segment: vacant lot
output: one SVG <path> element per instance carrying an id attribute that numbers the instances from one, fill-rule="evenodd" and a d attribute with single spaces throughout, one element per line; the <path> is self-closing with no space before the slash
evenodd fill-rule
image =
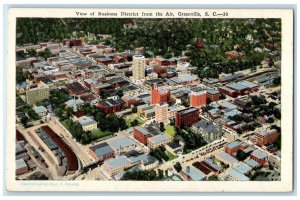
<path id="1" fill-rule="evenodd" d="M 175 137 L 175 130 L 174 126 L 172 126 L 168 124 L 169 125 L 165 125 L 165 129 L 164 133 L 172 137 Z"/>
<path id="2" fill-rule="evenodd" d="M 132 114 L 128 116 L 125 118 L 126 122 L 126 123 L 129 127 L 133 126 L 130 124 L 135 120 L 137 120 L 138 124 L 136 125 L 141 125 L 145 123 L 145 120 L 141 119 L 138 115 L 137 113 L 133 114 Z"/>

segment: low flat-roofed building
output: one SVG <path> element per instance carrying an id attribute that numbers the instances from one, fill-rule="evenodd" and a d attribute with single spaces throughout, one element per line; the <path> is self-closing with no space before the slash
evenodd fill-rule
<path id="1" fill-rule="evenodd" d="M 246 149 L 249 145 L 246 143 L 240 140 L 236 140 L 228 144 L 225 148 L 225 152 L 233 156 L 235 155 L 238 150 L 242 150 Z"/>
<path id="2" fill-rule="evenodd" d="M 171 142 L 172 141 L 172 137 L 169 136 L 164 134 L 160 134 L 155 136 L 154 136 L 148 139 L 148 147 L 152 149 L 156 148 L 162 145 L 164 145 Z"/>
<path id="3" fill-rule="evenodd" d="M 216 154 L 216 158 L 225 163 L 226 164 L 230 164 L 228 165 L 232 166 L 238 163 L 239 161 L 235 158 L 223 151 L 218 154 Z"/>
<path id="4" fill-rule="evenodd" d="M 25 173 L 28 172 L 29 169 L 27 164 L 26 163 L 23 159 L 20 159 L 16 160 L 16 175 L 20 175 Z"/>
<path id="5" fill-rule="evenodd" d="M 196 167 L 192 166 L 188 166 L 182 170 L 182 173 L 181 173 L 184 178 L 189 181 L 204 181 L 206 179 L 206 175 L 198 169 Z"/>
<path id="6" fill-rule="evenodd" d="M 251 167 L 244 163 L 239 163 L 237 166 L 233 167 L 233 169 L 245 175 L 249 174 L 252 169 Z"/>
<path id="7" fill-rule="evenodd" d="M 244 162 L 252 168 L 255 169 L 255 168 L 259 168 L 261 165 L 257 162 L 255 160 L 248 158 L 250 159 L 246 159 Z"/>
<path id="8" fill-rule="evenodd" d="M 268 161 L 268 157 L 267 153 L 266 153 L 261 150 L 257 149 L 250 154 L 250 158 L 254 160 L 264 166 L 266 166 Z"/>
<path id="9" fill-rule="evenodd" d="M 84 131 L 91 131 L 97 129 L 97 122 L 92 118 L 87 116 L 83 116 L 79 118 L 78 121 L 78 122 L 82 127 Z"/>
<path id="10" fill-rule="evenodd" d="M 127 168 L 131 167 L 132 165 L 131 161 L 127 157 L 123 155 L 115 158 L 111 158 L 111 159 L 105 161 L 103 165 L 103 169 L 107 172 L 112 176 L 115 175 L 120 172 Z"/>
<path id="11" fill-rule="evenodd" d="M 98 161 L 102 161 L 110 158 L 114 156 L 114 151 L 106 142 L 104 143 L 103 143 L 93 146 L 90 147 L 89 150 L 90 155 L 98 162 Z"/>
<path id="12" fill-rule="evenodd" d="M 120 137 L 106 142 L 113 148 L 116 153 L 129 152 L 127 151 L 133 150 L 136 146 L 135 142 L 129 138 L 125 136 L 121 136 L 123 137 Z"/>
<path id="13" fill-rule="evenodd" d="M 225 173 L 219 176 L 220 179 L 224 181 L 250 181 L 249 177 L 248 177 L 232 168 L 229 168 Z"/>

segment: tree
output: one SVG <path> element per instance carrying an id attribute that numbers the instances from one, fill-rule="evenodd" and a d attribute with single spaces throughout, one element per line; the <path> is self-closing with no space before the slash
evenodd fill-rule
<path id="1" fill-rule="evenodd" d="M 137 113 L 137 107 L 135 105 L 132 109 L 132 113 Z"/>
<path id="2" fill-rule="evenodd" d="M 179 162 L 176 162 L 175 166 L 174 164 L 174 168 L 178 173 L 182 171 L 182 167 L 180 163 Z"/>
<path id="3" fill-rule="evenodd" d="M 139 123 L 137 119 L 134 119 L 131 123 L 132 128 L 133 127 L 139 125 Z"/>
<path id="4" fill-rule="evenodd" d="M 118 90 L 116 94 L 120 97 L 118 98 L 122 98 L 124 94 L 123 95 L 123 90 L 119 89 L 121 90 Z"/>
<path id="5" fill-rule="evenodd" d="M 160 130 L 161 132 L 165 131 L 164 123 L 162 122 L 160 122 Z"/>
<path id="6" fill-rule="evenodd" d="M 163 170 L 159 169 L 158 170 L 158 179 L 162 179 L 164 176 Z"/>
<path id="7" fill-rule="evenodd" d="M 105 89 L 103 89 L 100 94 L 100 95 L 102 99 L 107 99 L 108 96 L 109 98 L 109 94 L 107 90 Z"/>

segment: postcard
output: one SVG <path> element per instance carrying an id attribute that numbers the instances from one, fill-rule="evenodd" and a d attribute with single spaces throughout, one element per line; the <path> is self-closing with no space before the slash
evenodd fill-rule
<path id="1" fill-rule="evenodd" d="M 7 85 L 6 160 L 6 187 L 8 191 L 89 191 L 184 192 L 292 192 L 293 186 L 293 9 L 112 9 L 96 8 L 90 9 L 72 8 L 9 8 Z"/>

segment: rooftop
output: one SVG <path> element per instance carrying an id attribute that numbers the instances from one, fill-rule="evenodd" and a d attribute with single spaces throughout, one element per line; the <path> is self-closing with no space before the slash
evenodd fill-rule
<path id="1" fill-rule="evenodd" d="M 231 83 L 225 86 L 232 88 L 236 90 L 243 90 L 249 88 L 247 86 L 237 83 Z"/>
<path id="2" fill-rule="evenodd" d="M 39 106 L 32 109 L 37 113 L 37 114 L 47 112 L 47 109 L 43 106 Z"/>
<path id="3" fill-rule="evenodd" d="M 16 159 L 16 169 L 20 169 L 26 167 L 27 167 L 27 166 L 26 162 L 22 159 L 18 159 L 17 161 Z"/>
<path id="4" fill-rule="evenodd" d="M 233 169 L 234 169 L 242 174 L 246 174 L 249 173 L 252 168 L 248 166 L 248 165 L 244 163 L 240 163 L 240 164 L 234 167 Z"/>
<path id="5" fill-rule="evenodd" d="M 238 163 L 238 160 L 233 157 L 225 152 L 223 151 L 219 153 L 218 156 L 224 160 L 225 160 L 230 164 Z"/>
<path id="6" fill-rule="evenodd" d="M 257 149 L 251 153 L 251 155 L 259 159 L 262 159 L 267 157 L 268 155 L 264 152 L 258 149 Z"/>
<path id="7" fill-rule="evenodd" d="M 189 107 L 191 108 L 188 108 L 178 111 L 179 114 L 183 115 L 193 112 L 198 111 L 198 109 L 194 107 Z"/>
<path id="8" fill-rule="evenodd" d="M 109 168 L 113 169 L 114 168 L 118 168 L 118 167 L 132 162 L 125 156 L 121 156 L 119 157 L 118 157 L 110 159 L 107 161 L 108 163 Z"/>
<path id="9" fill-rule="evenodd" d="M 228 144 L 227 147 L 231 149 L 233 149 L 237 147 L 243 145 L 241 144 L 245 143 L 239 140 L 235 140 L 237 141 L 234 141 Z"/>
<path id="10" fill-rule="evenodd" d="M 106 142 L 104 143 L 103 143 L 90 147 L 91 150 L 94 151 L 94 152 L 100 160 L 102 160 L 104 155 L 114 152 L 114 151 Z"/>
<path id="11" fill-rule="evenodd" d="M 232 168 L 230 168 L 229 170 L 228 168 L 227 174 L 235 178 L 239 181 L 249 181 L 250 179 L 248 177 Z"/>
<path id="12" fill-rule="evenodd" d="M 258 85 L 248 81 L 244 80 L 237 83 L 246 86 L 244 87 L 253 88 L 258 86 Z"/>
<path id="13" fill-rule="evenodd" d="M 154 136 L 150 138 L 149 137 L 149 141 L 152 141 L 150 142 L 156 144 L 164 141 L 170 139 L 170 136 L 164 134 L 160 134 L 155 136 Z"/>
<path id="14" fill-rule="evenodd" d="M 193 166 L 190 166 L 186 167 L 184 170 L 183 168 L 183 173 L 184 173 L 190 177 L 193 181 L 199 181 L 203 180 L 206 176 L 206 175 L 195 167 Z"/>
<path id="15" fill-rule="evenodd" d="M 124 136 L 117 138 L 107 142 L 115 151 L 135 145 L 135 144 L 132 140 L 125 136 Z"/>
<path id="16" fill-rule="evenodd" d="M 83 116 L 79 118 L 78 121 L 80 125 L 85 126 L 92 124 L 97 123 L 95 120 L 90 117 L 86 116 Z"/>
<path id="17" fill-rule="evenodd" d="M 252 159 L 248 159 L 244 161 L 244 162 L 250 166 L 250 167 L 255 168 L 259 167 L 261 165 L 259 163 Z"/>
<path id="18" fill-rule="evenodd" d="M 142 127 L 138 126 L 138 127 L 133 128 L 137 130 L 145 136 L 151 134 L 149 131 Z"/>

